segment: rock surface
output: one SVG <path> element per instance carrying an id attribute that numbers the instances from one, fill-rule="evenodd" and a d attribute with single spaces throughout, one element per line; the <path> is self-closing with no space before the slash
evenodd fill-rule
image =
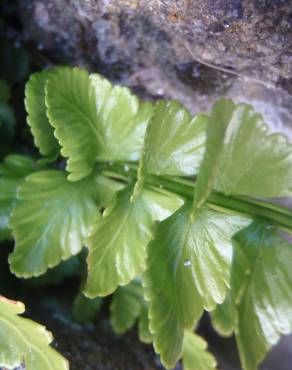
<path id="1" fill-rule="evenodd" d="M 113 77 L 120 78 L 143 79 L 143 73 L 149 73 L 148 69 L 159 70 L 163 78 L 169 79 L 174 73 L 182 84 L 192 85 L 203 72 L 201 64 L 210 65 L 217 69 L 236 75 L 247 76 L 270 85 L 278 85 L 288 89 L 292 88 L 292 5 L 290 0 L 159 0 L 70 0 L 66 1 L 50 0 L 29 0 L 22 3 L 22 13 L 27 25 L 26 30 L 30 38 L 33 34 L 40 47 L 54 49 L 71 62 L 88 64 L 92 67 L 102 67 Z M 209 81 L 205 89 L 210 88 L 215 81 Z"/>
<path id="2" fill-rule="evenodd" d="M 19 0 L 19 13 L 25 25 L 24 40 L 28 42 L 34 41 L 41 55 L 46 54 L 50 63 L 65 63 L 84 66 L 91 70 L 98 71 L 112 80 L 129 86 L 145 97 L 161 97 L 179 100 L 193 112 L 208 111 L 215 99 L 223 95 L 239 101 L 250 102 L 265 115 L 267 121 L 278 129 L 286 131 L 291 136 L 289 118 L 292 112 L 292 72 L 292 4 L 291 0 L 130 0 L 70 0 L 66 1 L 50 0 Z"/>

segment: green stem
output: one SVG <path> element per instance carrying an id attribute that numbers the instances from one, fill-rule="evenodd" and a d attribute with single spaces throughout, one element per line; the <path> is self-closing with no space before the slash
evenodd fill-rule
<path id="1" fill-rule="evenodd" d="M 260 217 L 264 218 L 272 224 L 277 226 L 287 231 L 292 232 L 292 212 L 286 208 L 267 202 L 241 196 L 227 196 L 219 192 L 213 191 L 208 198 L 207 202 L 210 207 L 231 214 L 238 214 L 252 216 L 253 218 Z M 154 175 L 147 175 L 145 181 L 146 185 L 158 187 L 179 195 L 185 198 L 192 199 L 194 194 L 195 184 L 195 180 L 188 180 L 177 177 L 162 177 Z M 118 164 L 120 163 L 108 164 L 105 163 L 98 166 L 103 175 L 121 180 L 127 182 L 134 182 L 137 178 L 137 165 L 133 164 Z"/>
<path id="2" fill-rule="evenodd" d="M 238 197 L 226 196 L 222 193 L 212 192 L 208 199 L 208 203 L 213 204 L 229 210 L 238 213 L 250 216 L 254 218 L 259 217 L 264 218 L 273 224 L 287 231 L 292 232 L 292 213 L 288 214 L 288 210 L 281 207 L 274 208 L 270 208 L 270 204 L 267 202 L 263 202 L 259 203 L 258 201 L 251 198 L 245 198 L 244 200 Z"/>

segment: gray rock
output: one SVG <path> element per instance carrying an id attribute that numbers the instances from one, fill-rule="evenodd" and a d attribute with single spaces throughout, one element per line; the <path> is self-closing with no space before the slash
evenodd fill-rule
<path id="1" fill-rule="evenodd" d="M 25 41 L 34 40 L 39 50 L 47 56 L 49 63 L 66 63 L 80 65 L 103 74 L 113 81 L 130 86 L 142 96 L 147 97 L 177 99 L 195 113 L 199 111 L 209 111 L 214 100 L 222 96 L 232 97 L 237 101 L 250 102 L 263 114 L 272 127 L 290 134 L 289 119 L 292 112 L 292 98 L 289 94 L 292 90 L 292 0 L 179 0 L 175 1 L 139 0 L 70 0 L 66 1 L 52 0 L 19 0 L 20 14 L 25 25 Z"/>
<path id="2" fill-rule="evenodd" d="M 44 48 L 57 51 L 63 57 L 78 64 L 83 63 L 95 68 L 101 67 L 114 78 L 123 79 L 134 82 L 148 73 L 161 73 L 161 78 L 175 81 L 174 77 L 183 84 L 191 85 L 203 73 L 201 64 L 210 65 L 216 69 L 225 70 L 234 75 L 246 76 L 270 85 L 277 85 L 291 90 L 292 84 L 291 76 L 292 68 L 292 0 L 165 0 L 161 1 L 153 0 L 71 0 L 67 1 L 51 0 L 29 0 L 22 3 L 22 13 L 27 25 L 26 30 L 29 37 L 33 36 Z M 206 91 L 211 86 L 205 86 Z"/>

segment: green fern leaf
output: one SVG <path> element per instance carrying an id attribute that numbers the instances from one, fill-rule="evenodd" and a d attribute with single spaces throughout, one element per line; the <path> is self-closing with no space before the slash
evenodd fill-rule
<path id="1" fill-rule="evenodd" d="M 111 314 L 111 323 L 115 331 L 119 334 L 121 334 L 133 327 L 137 319 L 141 313 L 143 301 L 143 297 L 142 292 L 141 285 L 134 281 L 129 284 L 123 287 L 119 287 L 115 293 L 114 293 L 110 308 Z"/>
<path id="2" fill-rule="evenodd" d="M 248 224 L 249 220 L 241 217 L 225 215 L 204 207 L 197 211 L 195 221 L 191 219 L 192 206 L 189 201 L 173 215 L 158 225 L 153 240 L 149 245 L 148 250 L 147 270 L 144 276 L 143 283 L 146 289 L 145 296 L 150 303 L 150 328 L 154 336 L 154 345 L 156 350 L 161 356 L 163 364 L 167 367 L 173 367 L 181 355 L 184 329 L 191 328 L 200 317 L 204 309 L 213 310 L 217 304 L 224 301 L 229 283 L 233 249 L 230 238 L 239 230 Z"/>
<path id="3" fill-rule="evenodd" d="M 227 294 L 225 301 L 221 304 L 217 305 L 216 309 L 210 313 L 212 324 L 215 329 L 218 333 L 219 334 L 224 337 L 228 337 L 232 335 L 234 331 L 235 319 L 235 308 L 232 299 L 230 291 Z"/>
<path id="4" fill-rule="evenodd" d="M 207 344 L 205 340 L 196 334 L 190 331 L 186 330 L 184 334 L 184 338 L 182 354 L 183 370 L 216 370 L 216 361 L 214 357 L 207 351 Z"/>
<path id="5" fill-rule="evenodd" d="M 32 74 L 26 85 L 25 92 L 25 106 L 28 114 L 27 121 L 32 133 L 36 147 L 38 148 L 41 154 L 45 156 L 56 157 L 59 152 L 59 145 L 57 140 L 54 136 L 54 130 L 50 123 L 46 113 L 45 96 L 45 85 L 50 75 L 54 74 L 54 71 L 44 71 Z"/>
<path id="6" fill-rule="evenodd" d="M 223 144 L 226 129 L 234 108 L 233 101 L 222 99 L 215 103 L 213 107 L 212 114 L 210 118 L 210 122 L 207 129 L 207 138 L 204 156 L 198 174 L 198 178 L 196 182 L 194 198 L 194 207 L 193 214 L 204 204 L 210 194 L 213 187 L 214 178 L 217 174 L 217 169 L 220 151 Z"/>
<path id="7" fill-rule="evenodd" d="M 24 305 L 20 302 L 11 301 L 0 296 L 0 366 L 6 367 L 11 369 L 21 365 L 24 362 L 26 370 L 69 370 L 68 361 L 52 348 L 48 345 L 52 342 L 52 335 L 42 326 L 28 319 L 18 316 L 23 313 L 25 309 Z"/>
<path id="8" fill-rule="evenodd" d="M 46 88 L 46 103 L 51 124 L 55 127 L 55 134 L 62 147 L 61 153 L 68 159 L 67 169 L 70 173 L 69 179 L 73 181 L 79 180 L 91 173 L 96 161 L 136 161 L 139 157 L 147 124 L 152 114 L 152 106 L 149 102 L 141 104 L 130 92 L 127 88 L 114 87 L 106 80 L 97 75 L 89 75 L 86 71 L 76 68 L 72 69 L 66 68 L 56 73 L 49 78 Z"/>
<path id="9" fill-rule="evenodd" d="M 152 341 L 165 366 L 172 367 L 182 357 L 185 370 L 210 370 L 216 368 L 215 360 L 206 352 L 206 343 L 191 331 L 204 310 L 210 311 L 215 329 L 222 335 L 235 334 L 244 370 L 255 370 L 271 346 L 277 343 L 281 335 L 292 332 L 291 298 L 292 274 L 289 266 L 292 248 L 267 222 L 292 231 L 291 211 L 254 198 L 288 196 L 292 195 L 292 147 L 282 135 L 270 134 L 260 115 L 254 113 L 250 106 L 223 99 L 215 103 L 210 119 L 203 115 L 193 117 L 177 102 L 142 103 L 126 88 L 115 86 L 96 74 L 91 75 L 78 68 L 62 68 L 52 72 L 43 72 L 32 76 L 26 87 L 26 105 L 29 125 L 41 154 L 50 157 L 39 160 L 36 167 L 32 161 L 22 156 L 7 158 L 0 168 L 0 240 L 9 237 L 7 221 L 13 207 L 10 223 L 17 245 L 9 259 L 12 271 L 22 277 L 37 276 L 79 252 L 85 243 L 88 247 L 88 276 L 83 295 L 79 294 L 75 300 L 73 313 L 78 320 L 93 318 L 101 303 L 101 298 L 87 299 L 115 293 L 111 305 L 111 322 L 119 334 L 130 328 L 137 320 L 140 339 L 148 343 Z M 67 160 L 68 180 L 66 173 L 58 170 L 34 171 L 47 166 L 52 157 L 60 152 Z M 137 278 L 143 273 L 146 302 Z M 242 230 L 252 221 L 248 218 L 265 217 Z M 7 105 L 7 92 L 4 85 L 2 100 Z"/>
<path id="10" fill-rule="evenodd" d="M 145 178 L 148 174 L 178 176 L 188 176 L 196 174 L 200 164 L 205 148 L 206 129 L 208 121 L 207 116 L 201 115 L 191 118 L 190 113 L 177 102 L 173 101 L 168 102 L 160 101 L 156 106 L 154 111 L 152 120 L 148 126 L 145 136 L 143 148 L 138 168 L 137 179 L 132 198 L 133 199 L 137 198 L 140 194 L 144 185 Z"/>
<path id="11" fill-rule="evenodd" d="M 149 142 L 145 156 L 145 172 L 158 175 L 185 176 L 196 175 L 204 152 L 205 147 L 206 129 L 208 121 L 208 117 L 203 115 L 199 115 L 192 118 L 189 112 L 176 101 L 167 102 L 159 101 L 155 109 L 149 132 Z"/>
<path id="12" fill-rule="evenodd" d="M 257 197 L 271 197 L 292 196 L 292 145 L 288 143 L 286 137 L 280 134 L 269 134 L 268 129 L 260 115 L 255 113 L 250 106 L 243 104 L 235 105 L 232 101 L 223 99 L 215 103 L 213 109 L 208 128 L 206 150 L 196 185 L 196 192 L 204 194 L 206 198 L 211 187 L 227 195 L 245 195 Z M 197 201 L 201 196 L 196 195 Z"/>
<path id="13" fill-rule="evenodd" d="M 264 221 L 256 221 L 246 229 L 238 233 L 234 238 L 235 252 L 234 263 L 232 271 L 232 293 L 236 309 L 236 338 L 242 365 L 244 370 L 256 370 L 258 365 L 264 358 L 267 351 L 278 342 L 281 334 L 289 334 L 292 330 L 292 313 L 291 309 L 292 295 L 292 272 L 291 268 L 292 252 L 291 245 L 284 239 Z"/>
<path id="14" fill-rule="evenodd" d="M 91 320 L 96 316 L 102 305 L 103 301 L 103 299 L 99 297 L 93 298 L 95 299 L 90 299 L 86 297 L 80 292 L 79 291 L 74 300 L 72 313 L 75 320 L 81 323 L 83 323 Z"/>
<path id="15" fill-rule="evenodd" d="M 11 233 L 8 227 L 8 223 L 9 217 L 16 202 L 16 196 L 17 190 L 20 185 L 23 181 L 26 176 L 35 170 L 35 164 L 33 160 L 29 157 L 20 155 L 8 155 L 2 164 L 0 164 L 0 240 L 6 240 L 11 238 Z"/>
<path id="16" fill-rule="evenodd" d="M 138 333 L 140 341 L 144 343 L 149 344 L 153 342 L 153 336 L 150 330 L 149 312 L 148 303 L 144 301 L 141 312 L 139 317 L 138 326 Z"/>
<path id="17" fill-rule="evenodd" d="M 118 285 L 126 285 L 143 271 L 145 262 L 145 248 L 151 236 L 151 232 L 152 220 L 145 204 L 145 201 L 141 198 L 134 202 L 130 203 L 130 198 L 133 188 L 130 186 L 120 191 L 110 207 L 106 211 L 103 217 L 97 222 L 93 231 L 87 243 L 89 247 L 88 266 L 88 276 L 87 283 L 85 287 L 85 293 L 88 297 L 93 298 L 97 296 L 105 296 L 111 293 L 117 289 Z"/>
<path id="18" fill-rule="evenodd" d="M 85 289 L 85 293 L 88 297 L 105 296 L 111 293 L 117 289 L 118 285 L 126 285 L 145 270 L 146 247 L 151 237 L 153 223 L 157 220 L 161 220 L 167 217 L 178 208 L 181 203 L 180 198 L 175 196 L 171 197 L 164 192 L 157 192 L 144 189 L 140 197 L 131 202 L 131 197 L 134 187 L 130 185 L 119 192 L 114 200 L 112 205 L 107 209 L 102 218 L 98 220 L 87 243 L 89 247 L 88 266 L 88 279 Z"/>
<path id="19" fill-rule="evenodd" d="M 138 334 L 141 341 L 147 344 L 152 343 L 153 339 L 152 335 L 149 329 L 149 311 L 147 302 L 144 300 L 142 287 L 140 282 L 135 280 L 127 285 L 117 289 L 113 296 L 110 308 L 111 312 L 111 323 L 116 333 L 121 334 L 133 327 L 138 319 Z"/>
<path id="20" fill-rule="evenodd" d="M 27 177 L 25 182 L 20 186 L 17 204 L 13 211 L 10 222 L 16 244 L 14 252 L 10 255 L 9 260 L 12 271 L 18 276 L 26 278 L 43 274 L 47 269 L 55 266 L 64 260 L 78 253 L 82 249 L 83 243 L 98 215 L 98 208 L 96 202 L 98 191 L 98 186 L 93 176 L 77 183 L 72 183 L 67 180 L 64 172 L 56 170 L 48 170 L 35 173 Z"/>

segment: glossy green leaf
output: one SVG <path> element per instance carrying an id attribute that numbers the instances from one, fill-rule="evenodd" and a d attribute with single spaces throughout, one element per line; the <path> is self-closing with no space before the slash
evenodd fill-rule
<path id="1" fill-rule="evenodd" d="M 178 195 L 159 188 L 149 187 L 148 186 L 143 188 L 142 197 L 149 213 L 153 220 L 161 221 L 167 218 L 183 205 L 184 202 L 182 197 Z"/>
<path id="2" fill-rule="evenodd" d="M 102 139 L 96 127 L 96 100 L 94 91 L 91 85 L 88 73 L 84 70 L 77 68 L 65 68 L 52 75 L 48 80 L 46 86 L 46 99 L 47 112 L 50 122 L 55 129 L 55 135 L 62 148 L 60 153 L 68 159 L 66 168 L 70 173 L 69 180 L 78 180 L 90 174 L 96 161 L 98 149 L 102 144 Z"/>
<path id="3" fill-rule="evenodd" d="M 19 201 L 13 211 L 10 222 L 16 244 L 14 252 L 10 256 L 9 261 L 13 272 L 18 276 L 27 278 L 40 275 L 45 272 L 48 268 L 53 267 L 69 257 L 78 253 L 82 249 L 83 243 L 98 215 L 96 200 L 98 189 L 93 176 L 79 182 L 72 183 L 67 180 L 64 172 L 56 170 L 38 171 L 27 177 L 19 190 L 18 197 Z"/>
<path id="4" fill-rule="evenodd" d="M 229 284 L 233 247 L 230 239 L 234 233 L 247 225 L 249 220 L 236 216 L 225 215 L 202 207 L 196 214 L 194 221 L 190 217 L 192 209 L 192 205 L 188 202 L 173 215 L 158 225 L 153 239 L 150 243 L 148 249 L 147 271 L 144 275 L 145 296 L 150 302 L 150 328 L 153 333 L 155 349 L 161 356 L 163 364 L 167 367 L 172 367 L 180 357 L 184 330 L 186 328 L 192 328 L 201 315 L 204 309 L 211 310 L 215 308 L 216 304 L 224 301 Z"/>
<path id="5" fill-rule="evenodd" d="M 35 164 L 31 158 L 26 156 L 18 155 L 8 155 L 2 164 L 0 164 L 0 240 L 10 239 L 11 233 L 8 227 L 8 223 L 9 217 L 14 206 L 16 202 L 16 193 L 18 188 L 23 181 L 26 176 L 31 173 L 35 170 Z"/>
<path id="6" fill-rule="evenodd" d="M 79 291 L 74 300 L 73 306 L 73 310 L 72 314 L 74 319 L 79 322 L 82 323 L 92 320 L 96 316 L 102 305 L 103 301 L 103 299 L 99 297 L 93 298 L 95 299 L 90 299 L 86 297 L 80 292 Z"/>
<path id="7" fill-rule="evenodd" d="M 229 195 L 246 195 L 260 197 L 273 197 L 290 196 L 292 192 L 291 180 L 292 176 L 292 145 L 288 144 L 287 139 L 282 134 L 270 134 L 260 115 L 255 113 L 250 106 L 243 104 L 236 105 L 230 100 L 221 99 L 214 104 L 207 132 L 206 150 L 198 176 L 196 186 L 194 203 L 196 208 L 200 207 L 206 200 L 212 188 Z"/>
<path id="8" fill-rule="evenodd" d="M 249 219 L 234 215 L 241 212 L 255 216 L 257 212 L 275 224 L 290 229 L 289 212 L 253 199 L 245 198 L 290 196 L 292 191 L 292 147 L 283 136 L 269 133 L 261 118 L 249 106 L 222 99 L 214 105 L 210 119 L 202 115 L 193 118 L 178 102 L 158 102 L 154 109 L 151 103 L 142 103 L 126 88 L 114 87 L 99 75 L 90 75 L 82 69 L 61 68 L 57 71 L 39 73 L 32 76 L 26 87 L 26 103 L 29 124 L 40 152 L 47 157 L 34 164 L 31 160 L 21 156 L 9 158 L 0 167 L 0 240 L 9 237 L 7 221 L 12 209 L 10 222 L 16 241 L 16 247 L 10 258 L 11 269 L 21 277 L 37 276 L 79 252 L 85 243 L 89 246 L 88 266 L 89 272 L 84 294 L 89 297 L 104 296 L 115 291 L 111 306 L 111 322 L 118 333 L 128 330 L 137 320 L 140 340 L 153 343 L 165 366 L 172 367 L 182 356 L 185 370 L 215 369 L 215 361 L 206 351 L 206 343 L 190 331 L 205 309 L 210 312 L 215 329 L 223 336 L 235 333 L 244 370 L 255 370 L 271 346 L 277 343 L 281 334 L 292 332 L 291 300 L 292 296 L 292 274 L 289 268 L 292 247 L 264 221 L 258 221 L 232 237 L 238 231 L 249 224 Z M 0 81 L 0 115 L 1 157 L 6 151 L 13 133 L 13 114 L 7 102 L 10 93 Z M 84 321 L 93 318 L 101 303 L 101 298 L 89 299 L 80 293 L 75 299 L 73 313 L 77 320 Z M 67 158 L 68 182 L 65 172 L 53 170 L 30 173 L 48 165 L 50 158 L 58 153 L 60 145 L 62 155 Z M 43 281 L 57 281 L 63 264 L 43 275 Z M 146 302 L 135 279 L 146 270 L 144 279 Z M 190 199 L 195 186 L 193 206 Z M 81 262 L 79 275 L 85 272 Z M 244 195 L 236 198 L 227 195 Z"/>
<path id="9" fill-rule="evenodd" d="M 98 190 L 97 197 L 97 201 L 100 206 L 105 207 L 103 208 L 108 207 L 111 203 L 115 194 L 125 186 L 123 183 L 115 181 L 112 179 L 99 175 L 95 177 L 96 186 Z"/>
<path id="10" fill-rule="evenodd" d="M 291 308 L 292 296 L 292 271 L 291 267 L 292 255 L 292 246 L 264 221 L 256 221 L 246 229 L 238 233 L 234 238 L 235 254 L 232 272 L 232 291 L 237 310 L 236 321 L 236 338 L 242 365 L 244 370 L 256 370 L 258 365 L 263 359 L 269 348 L 277 343 L 281 334 L 288 334 L 292 332 L 292 312 Z"/>
<path id="11" fill-rule="evenodd" d="M 232 335 L 234 331 L 235 311 L 234 303 L 233 303 L 230 291 L 227 294 L 225 301 L 221 304 L 217 305 L 216 309 L 210 313 L 212 324 L 215 329 L 221 336 L 228 337 Z"/>
<path id="12" fill-rule="evenodd" d="M 23 313 L 25 309 L 24 305 L 20 302 L 11 301 L 0 296 L 0 366 L 6 367 L 11 369 L 21 365 L 24 361 L 26 370 L 69 370 L 68 361 L 64 358 L 49 345 L 53 339 L 51 333 L 47 331 L 44 327 L 28 319 L 18 316 Z"/>
<path id="13" fill-rule="evenodd" d="M 111 323 L 115 331 L 119 334 L 121 334 L 133 327 L 138 317 L 141 313 L 143 301 L 143 295 L 141 285 L 134 281 L 129 284 L 125 286 L 118 288 L 114 294 L 113 297 L 110 308 L 111 314 Z"/>
<path id="14" fill-rule="evenodd" d="M 137 179 L 132 198 L 134 199 L 141 194 L 147 174 L 179 176 L 188 176 L 196 174 L 202 158 L 205 147 L 206 131 L 208 120 L 208 116 L 200 115 L 192 118 L 189 112 L 176 101 L 167 102 L 161 101 L 156 105 L 152 119 L 148 127 L 145 136 L 142 154 L 140 160 L 138 170 Z"/>
<path id="15" fill-rule="evenodd" d="M 101 161 L 136 161 L 139 159 L 147 126 L 153 114 L 153 105 L 149 102 L 141 103 L 137 97 L 132 94 L 128 88 L 119 86 L 113 86 L 106 80 L 97 74 L 91 74 L 90 80 L 95 92 L 97 112 L 97 126 L 103 138 L 105 145 L 105 150 L 98 151 L 98 159 Z"/>
<path id="16" fill-rule="evenodd" d="M 213 155 L 211 149 L 212 141 L 208 139 L 210 146 L 206 151 L 206 156 L 213 157 L 214 170 L 213 185 L 215 189 L 228 195 L 233 194 L 247 195 L 257 197 L 272 197 L 291 196 L 292 192 L 292 145 L 287 142 L 287 138 L 281 134 L 269 134 L 268 126 L 264 124 L 262 117 L 254 112 L 251 106 L 243 104 L 235 105 L 229 101 L 221 100 L 215 104 L 211 118 L 210 128 L 208 132 L 219 140 L 223 130 L 222 126 L 225 127 L 224 139 L 220 138 L 221 144 L 216 148 L 213 143 Z M 223 115 L 226 110 L 226 106 L 228 106 L 228 115 Z"/>
<path id="17" fill-rule="evenodd" d="M 226 129 L 234 108 L 233 101 L 222 99 L 214 104 L 211 117 L 210 118 L 210 122 L 207 128 L 207 136 L 206 147 L 201 165 L 199 171 L 195 189 L 194 200 L 194 212 L 202 206 L 207 199 L 212 189 L 214 180 L 217 174 L 217 169 L 221 148 L 223 144 Z"/>
<path id="18" fill-rule="evenodd" d="M 138 333 L 140 341 L 144 343 L 149 344 L 153 342 L 153 336 L 151 332 L 150 331 L 149 310 L 147 303 L 144 301 L 138 322 Z"/>
<path id="19" fill-rule="evenodd" d="M 37 147 L 42 155 L 47 156 L 56 156 L 59 151 L 59 144 L 57 140 L 54 136 L 54 130 L 49 121 L 46 110 L 45 99 L 45 86 L 48 79 L 54 72 L 52 71 L 43 71 L 32 74 L 26 85 L 25 92 L 25 106 L 28 114 L 27 121 L 33 136 L 36 147 Z"/>
<path id="20" fill-rule="evenodd" d="M 116 198 L 100 220 L 98 220 L 92 233 L 87 243 L 89 247 L 88 266 L 88 279 L 85 289 L 85 293 L 88 297 L 105 296 L 113 292 L 120 285 L 126 285 L 143 271 L 145 263 L 145 248 L 151 236 L 152 219 L 142 198 L 140 198 L 135 202 L 130 203 L 130 198 L 133 187 L 127 187 L 118 193 Z"/>
<path id="21" fill-rule="evenodd" d="M 109 161 L 113 160 L 124 161 L 136 161 L 139 157 L 147 124 L 152 114 L 152 105 L 148 103 L 140 104 L 137 98 L 131 94 L 127 88 L 114 87 L 106 80 L 97 75 L 90 75 L 85 71 L 77 68 L 71 69 L 67 68 L 55 73 L 49 80 L 46 87 L 46 103 L 51 124 L 55 127 L 55 134 L 62 147 L 61 154 L 68 158 L 67 170 L 70 172 L 69 179 L 75 181 L 87 176 L 92 170 L 97 161 Z"/>
<path id="22" fill-rule="evenodd" d="M 185 330 L 182 354 L 183 370 L 216 370 L 216 361 L 214 357 L 207 351 L 207 344 L 205 340 L 201 337 L 191 331 Z"/>
<path id="23" fill-rule="evenodd" d="M 111 312 L 111 323 L 116 333 L 121 334 L 133 327 L 138 319 L 138 331 L 139 339 L 144 343 L 152 343 L 153 337 L 149 328 L 149 314 L 148 303 L 144 300 L 142 287 L 140 283 L 135 280 L 127 285 L 118 288 L 114 294 L 113 297 L 110 308 Z"/>
<path id="24" fill-rule="evenodd" d="M 130 186 L 120 191 L 110 207 L 106 210 L 102 218 L 98 220 L 88 241 L 89 250 L 88 265 L 88 280 L 85 289 L 85 293 L 88 297 L 105 296 L 117 289 L 118 285 L 126 285 L 137 276 L 144 271 L 145 267 L 146 247 L 151 237 L 151 230 L 155 220 L 161 220 L 167 217 L 179 207 L 181 200 L 175 196 L 173 197 L 167 196 L 165 192 L 153 191 L 145 189 L 140 196 L 133 202 L 130 201 L 133 190 L 133 186 Z"/>
<path id="25" fill-rule="evenodd" d="M 149 133 L 149 143 L 147 149 L 145 161 L 145 172 L 161 175 L 182 176 L 193 175 L 197 173 L 203 154 L 205 147 L 206 129 L 208 121 L 208 117 L 203 115 L 199 115 L 192 118 L 188 111 L 176 101 L 165 102 L 160 100 L 156 106 Z"/>

